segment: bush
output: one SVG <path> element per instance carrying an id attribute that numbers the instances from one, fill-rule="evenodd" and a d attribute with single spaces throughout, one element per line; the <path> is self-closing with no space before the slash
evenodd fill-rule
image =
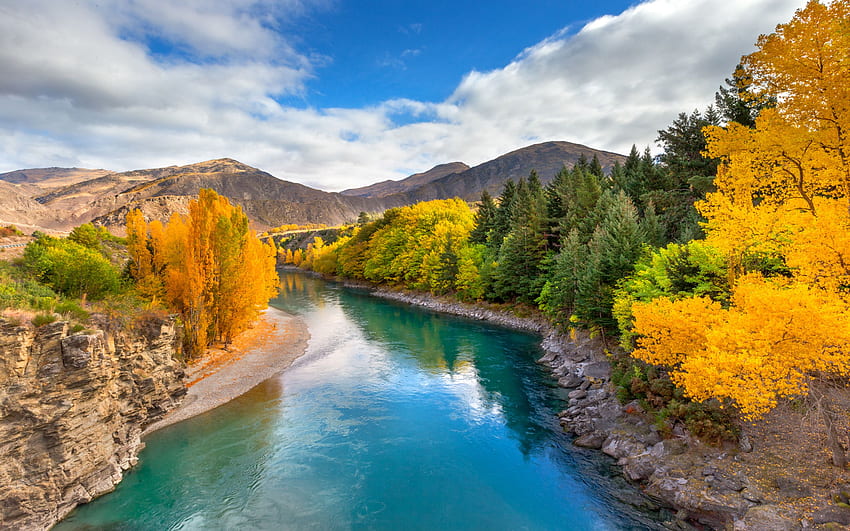
<path id="1" fill-rule="evenodd" d="M 35 316 L 32 320 L 33 326 L 40 327 L 57 321 L 58 316 L 54 314 L 43 313 Z"/>
<path id="2" fill-rule="evenodd" d="M 682 389 L 675 386 L 664 369 L 644 363 L 625 354 L 612 356 L 612 382 L 616 388 L 616 395 L 622 404 L 636 399 L 650 416 L 662 435 L 670 436 L 675 422 L 681 422 L 695 436 L 708 443 L 713 444 L 737 440 L 739 429 L 729 409 L 722 409 L 718 401 L 695 402 L 685 397 Z"/>
<path id="3" fill-rule="evenodd" d="M 16 226 L 12 225 L 7 225 L 0 228 L 0 238 L 10 237 L 15 236 L 22 236 L 25 234 L 19 230 Z"/>
<path id="4" fill-rule="evenodd" d="M 59 293 L 73 297 L 79 297 L 85 294 L 92 299 L 100 299 L 108 294 L 117 292 L 121 286 L 118 270 L 97 251 L 70 240 L 62 240 L 42 235 L 37 240 L 26 246 L 24 253 L 24 266 L 40 280 Z"/>
<path id="5" fill-rule="evenodd" d="M 89 318 L 89 313 L 78 304 L 72 301 L 62 301 L 55 305 L 54 310 L 55 312 L 67 317 L 67 318 L 79 321 L 87 321 Z"/>

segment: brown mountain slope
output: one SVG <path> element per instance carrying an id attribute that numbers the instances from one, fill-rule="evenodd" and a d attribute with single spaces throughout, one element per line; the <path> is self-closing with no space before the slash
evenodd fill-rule
<path id="1" fill-rule="evenodd" d="M 211 188 L 241 206 L 257 228 L 267 228 L 289 223 L 322 223 L 333 225 L 355 220 L 361 211 L 378 212 L 398 204 L 391 201 L 347 196 L 321 191 L 299 184 L 281 180 L 265 172 L 231 159 L 217 159 L 191 165 L 131 172 L 143 181 L 117 194 L 112 203 L 115 207 L 106 212 L 98 212 L 94 221 L 120 233 L 127 210 L 140 208 L 149 219 L 167 220 L 172 211 L 185 212 L 189 199 L 196 197 L 201 188 Z M 156 178 L 143 180 L 152 176 Z"/>
<path id="2" fill-rule="evenodd" d="M 484 189 L 497 196 L 506 180 L 524 178 L 535 168 L 544 183 L 549 182 L 563 165 L 572 166 L 582 154 L 589 159 L 596 155 L 606 170 L 617 161 L 625 160 L 623 156 L 566 142 L 547 142 L 517 150 L 475 167 L 466 169 L 462 162 L 443 165 L 401 181 L 380 184 L 364 188 L 371 197 L 326 192 L 281 179 L 232 159 L 217 159 L 189 165 L 111 173 L 45 192 L 37 184 L 13 184 L 0 181 L 0 222 L 24 224 L 31 228 L 66 230 L 89 221 L 100 223 L 117 233 L 123 232 L 124 217 L 130 208 L 140 208 L 148 218 L 166 221 L 172 212 L 186 212 L 188 203 L 203 188 L 212 188 L 243 208 L 256 227 L 261 229 L 292 223 L 322 223 L 333 225 L 356 220 L 360 212 L 378 213 L 388 208 L 426 200 L 457 197 L 472 201 L 477 200 Z M 12 171 L 22 180 L 27 176 L 47 182 L 54 176 L 80 175 L 79 170 L 70 169 L 66 175 L 57 169 Z M 404 188 L 404 192 L 382 195 L 400 185 Z M 452 169 L 464 170 L 444 175 Z"/>
<path id="3" fill-rule="evenodd" d="M 32 198 L 33 190 L 32 185 L 23 185 L 0 181 L 0 225 L 14 224 L 26 232 L 43 228 L 47 228 L 42 223 L 47 220 L 57 222 L 52 217 L 50 211 Z"/>
<path id="4" fill-rule="evenodd" d="M 582 145 L 561 141 L 553 141 L 533 145 L 514 151 L 464 171 L 441 178 L 404 193 L 386 197 L 386 199 L 411 203 L 442 198 L 459 197 L 468 201 L 477 201 L 484 189 L 494 196 L 500 194 L 505 182 L 510 179 L 516 181 L 529 175 L 532 170 L 536 170 L 543 184 L 549 183 L 563 166 L 570 168 L 584 155 L 590 161 L 595 154 L 606 173 L 619 161 L 621 165 L 625 160 L 624 156 L 615 153 L 593 149 Z"/>
<path id="5" fill-rule="evenodd" d="M 34 198 L 61 220 L 55 228 L 63 228 L 68 229 L 89 221 L 95 217 L 105 214 L 123 205 L 125 201 L 120 196 L 121 192 L 147 179 L 144 175 L 140 175 L 134 172 L 113 173 L 60 188 L 38 196 Z"/>
<path id="6" fill-rule="evenodd" d="M 102 169 L 66 168 L 51 167 L 49 168 L 39 168 L 18 170 L 0 174 L 0 180 L 16 184 L 31 184 L 36 185 L 43 189 L 49 189 L 67 186 L 71 185 L 110 174 L 115 172 Z"/>
<path id="7" fill-rule="evenodd" d="M 385 197 L 394 194 L 406 192 L 417 188 L 436 180 L 455 173 L 460 173 L 471 168 L 462 162 L 453 162 L 436 166 L 430 170 L 412 175 L 404 179 L 398 181 L 388 180 L 364 187 L 346 190 L 339 192 L 343 195 L 366 197 Z"/>

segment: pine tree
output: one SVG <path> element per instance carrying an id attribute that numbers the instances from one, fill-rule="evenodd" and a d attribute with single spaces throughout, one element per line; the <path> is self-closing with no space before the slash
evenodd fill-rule
<path id="1" fill-rule="evenodd" d="M 536 172 L 532 171 L 527 181 L 521 179 L 517 185 L 513 204 L 509 233 L 504 239 L 498 253 L 498 264 L 494 277 L 494 291 L 497 298 L 505 300 L 514 297 L 526 302 L 534 302 L 538 296 L 544 282 L 542 275 L 546 268 L 548 241 L 546 236 L 547 204 L 542 186 Z"/>
<path id="2" fill-rule="evenodd" d="M 510 230 L 511 219 L 513 211 L 513 206 L 514 200 L 517 190 L 517 186 L 512 180 L 508 180 L 505 184 L 502 192 L 499 198 L 499 203 L 493 221 L 492 228 L 488 234 L 487 241 L 487 246 L 492 250 L 497 251 L 501 247 L 502 241 Z"/>
<path id="3" fill-rule="evenodd" d="M 489 232 L 494 228 L 497 211 L 497 206 L 488 192 L 485 189 L 482 193 L 479 207 L 474 218 L 475 222 L 475 226 L 470 235 L 468 240 L 472 243 L 486 243 Z"/>

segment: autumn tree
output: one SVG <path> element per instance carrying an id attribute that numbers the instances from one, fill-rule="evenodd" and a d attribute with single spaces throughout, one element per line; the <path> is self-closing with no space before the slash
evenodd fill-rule
<path id="1" fill-rule="evenodd" d="M 736 123 L 706 128 L 707 155 L 720 159 L 715 191 L 696 206 L 707 219 L 707 243 L 727 256 L 731 295 L 728 306 L 703 296 L 674 300 L 663 297 L 651 302 L 633 304 L 634 331 L 638 336 L 635 357 L 671 367 L 673 378 L 695 399 L 719 398 L 737 406 L 745 418 L 757 419 L 775 406 L 780 398 L 816 394 L 830 381 L 845 385 L 850 371 L 847 354 L 850 346 L 850 190 L 850 95 L 847 82 L 850 78 L 850 38 L 846 30 L 850 14 L 850 0 L 837 0 L 827 5 L 812 1 L 773 33 L 759 38 L 757 51 L 741 59 L 754 97 L 775 99 L 775 107 L 761 110 L 752 127 Z M 843 466 L 846 460 L 835 429 L 836 412 L 824 400 L 819 400 L 835 465 Z"/>
<path id="2" fill-rule="evenodd" d="M 152 277 L 162 283 L 168 304 L 179 313 L 184 324 L 185 347 L 190 357 L 200 352 L 213 340 L 221 340 L 227 345 L 256 318 L 277 290 L 278 279 L 275 269 L 275 249 L 273 244 L 263 244 L 248 228 L 248 220 L 240 207 L 231 205 L 227 199 L 211 190 L 202 189 L 197 200 L 190 201 L 188 216 L 173 214 L 166 227 L 156 222 L 147 225 L 139 211 L 131 211 L 127 217 L 128 248 L 131 259 L 130 272 L 141 286 L 150 286 Z"/>

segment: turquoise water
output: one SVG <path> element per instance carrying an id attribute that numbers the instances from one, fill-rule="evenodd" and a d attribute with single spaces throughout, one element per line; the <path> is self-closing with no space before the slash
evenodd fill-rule
<path id="1" fill-rule="evenodd" d="M 295 273 L 283 273 L 283 291 L 272 304 L 304 318 L 312 335 L 307 353 L 284 374 L 262 384 L 244 396 L 213 411 L 150 435 L 137 467 L 127 475 L 116 491 L 76 510 L 55 529 L 370 529 L 395 530 L 646 529 L 605 493 L 604 482 L 558 429 L 555 413 L 565 405 L 553 383 L 534 362 L 541 354 L 538 337 L 475 322 L 421 311 Z"/>

